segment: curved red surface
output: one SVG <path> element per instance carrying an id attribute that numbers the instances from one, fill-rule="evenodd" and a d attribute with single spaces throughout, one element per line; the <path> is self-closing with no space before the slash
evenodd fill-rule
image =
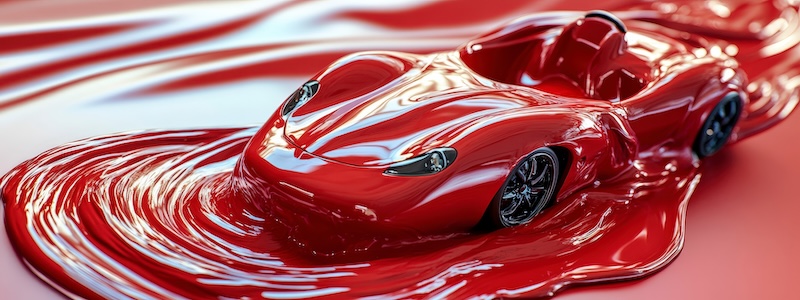
<path id="1" fill-rule="evenodd" d="M 725 54 L 712 55 L 706 48 L 697 48 L 702 36 L 672 39 L 666 30 L 628 18 L 627 33 L 606 19 L 574 13 L 548 14 L 525 17 L 451 51 L 422 55 L 376 51 L 354 54 L 338 60 L 310 80 L 319 83 L 319 92 L 296 108 L 275 113 L 251 140 L 232 177 L 241 189 L 268 192 L 246 199 L 290 228 L 290 234 L 297 244 L 318 255 L 332 256 L 380 248 L 399 243 L 411 243 L 425 236 L 468 232 L 479 223 L 490 202 L 521 157 L 544 145 L 561 151 L 565 166 L 558 201 L 572 203 L 581 190 L 608 184 L 615 186 L 626 176 L 619 174 L 634 164 L 642 171 L 663 168 L 661 160 L 676 168 L 693 165 L 690 150 L 704 118 L 721 99 L 730 93 L 741 94 L 745 107 L 752 108 L 745 90 L 748 83 L 736 60 Z M 390 165 L 426 153 L 441 146 L 458 150 L 458 161 L 440 173 L 428 176 L 387 176 L 382 172 Z"/>
<path id="2" fill-rule="evenodd" d="M 463 296 L 485 293 L 501 295 L 535 295 L 553 287 L 530 288 L 530 282 L 577 282 L 612 277 L 628 277 L 662 267 L 676 255 L 680 247 L 686 188 L 699 177 L 684 153 L 651 155 L 641 167 L 642 174 L 662 172 L 652 167 L 672 166 L 676 180 L 664 182 L 661 175 L 637 177 L 639 204 L 628 204 L 612 195 L 624 195 L 627 183 L 621 182 L 571 196 L 572 200 L 549 211 L 550 221 L 538 221 L 526 227 L 477 236 L 460 236 L 408 248 L 412 252 L 371 261 L 369 266 L 352 262 L 321 270 L 330 263 L 311 263 L 282 247 L 286 234 L 278 228 L 264 231 L 258 208 L 233 200 L 257 190 L 223 184 L 254 129 L 223 129 L 145 133 L 104 137 L 56 148 L 10 174 L 4 196 L 60 190 L 69 193 L 62 205 L 32 215 L 48 216 L 37 230 L 41 237 L 85 236 L 89 241 L 63 243 L 53 239 L 67 259 L 79 253 L 114 253 L 109 260 L 92 260 L 94 268 L 116 269 L 116 262 L 128 260 L 129 273 L 148 275 L 129 277 L 125 285 L 162 296 L 172 293 L 194 298 L 215 295 L 281 297 L 312 294 L 276 294 L 281 291 L 309 289 L 304 287 L 263 287 L 280 278 L 316 278 L 315 293 L 338 295 L 413 295 L 417 292 Z M 46 44 L 29 43 L 8 55 L 14 80 L 5 81 L 0 120 L 12 128 L 28 129 L 26 133 L 4 132 L 15 147 L 7 151 L 11 166 L 47 148 L 81 137 L 141 127 L 215 126 L 262 121 L 294 87 L 316 69 L 299 63 L 318 61 L 317 69 L 344 53 L 379 48 L 425 52 L 452 47 L 468 38 L 463 27 L 421 30 L 412 24 L 398 27 L 396 18 L 387 18 L 383 27 L 365 27 L 344 43 L 302 35 L 305 18 L 347 26 L 336 21 L 356 17 L 380 25 L 372 16 L 381 14 L 377 7 L 349 8 L 356 14 L 293 14 L 312 11 L 299 2 L 274 6 L 250 2 L 251 7 L 224 9 L 211 5 L 160 4 L 162 10 L 145 4 L 123 14 L 121 6 L 82 10 L 64 10 L 53 25 L 31 17 L 9 27 L 10 36 L 54 34 L 56 27 L 76 28 L 76 35 Z M 735 3 L 710 9 L 719 16 L 727 6 L 731 16 L 740 16 L 723 35 L 739 34 L 743 20 L 757 24 L 765 14 L 785 21 L 771 36 L 737 36 L 735 54 L 752 83 L 748 88 L 751 104 L 740 135 L 749 135 L 767 128 L 787 117 L 798 97 L 796 34 L 797 13 L 767 11 L 755 16 L 739 13 L 754 7 Z M 769 177 L 758 160 L 746 158 L 752 153 L 778 153 L 787 148 L 771 147 L 782 135 L 770 138 L 772 133 L 788 127 L 784 125 L 738 144 L 703 163 L 701 183 L 689 206 L 717 221 L 727 203 L 704 206 L 694 202 L 722 197 L 742 210 L 726 212 L 745 220 L 773 206 L 751 208 L 755 191 L 782 190 Z M 87 272 L 82 266 L 58 275 L 55 264 L 35 254 L 39 240 L 17 225 L 27 222 L 19 207 L 6 206 L 8 230 L 24 257 L 49 279 L 81 295 L 118 295 L 120 281 L 93 278 L 90 290 L 77 283 L 86 279 L 68 272 Z M 779 208 L 772 219 L 735 226 L 731 236 L 750 235 L 771 255 L 766 265 L 778 273 L 798 263 L 787 251 L 798 246 L 791 241 L 776 241 L 756 230 L 779 227 L 789 231 L 796 227 Z M 776 286 L 787 277 L 775 276 L 773 281 L 754 280 L 735 294 L 703 275 L 710 288 L 691 290 L 699 296 L 785 295 L 789 288 Z M 255 28 L 275 28 L 259 22 L 274 19 L 291 26 L 275 42 L 251 43 L 246 32 Z M 55 216 L 85 220 L 79 235 L 47 234 L 48 228 L 68 229 Z M 639 293 L 642 285 L 661 279 L 687 256 L 686 252 L 669 268 L 641 284 L 616 285 L 612 293 Z M 156 205 L 149 196 L 180 182 L 191 189 L 168 197 L 165 203 Z M 560 248 L 591 231 L 591 224 L 600 225 L 602 238 L 578 247 Z M 22 190 L 10 189 L 25 173 L 56 174 L 55 181 L 29 181 Z M 181 22 L 181 11 L 214 13 L 219 17 L 201 23 Z M 136 243 L 151 244 L 144 237 L 189 248 L 156 248 L 136 254 Z M 357 38 L 383 35 L 387 29 L 402 40 L 379 47 L 372 41 Z M 279 86 L 281 82 L 293 82 L 285 87 L 270 89 L 271 105 L 252 106 L 265 96 L 254 84 Z M 589 9 L 578 3 L 532 4 L 527 9 Z M 169 253 L 198 255 L 160 269 L 157 257 L 176 257 Z M 769 194 L 768 201 L 790 211 L 794 204 L 784 193 Z M 790 152 L 770 165 L 783 166 L 782 173 L 795 173 Z M 567 292 L 566 297 L 601 296 L 609 292 L 606 287 L 587 291 Z M 391 9 L 405 13 L 425 11 L 436 6 L 409 4 Z M 734 266 L 713 265 L 723 270 L 743 270 L 753 266 L 733 255 Z M 499 21 L 519 11 L 485 11 L 485 18 Z M 580 271 L 552 276 L 560 263 Z M 102 229 L 110 225 L 123 227 L 123 239 Z M 641 5 L 621 2 L 609 3 L 607 9 L 632 8 Z M 452 24 L 461 26 L 472 13 L 454 14 Z M 179 265 L 203 266 L 205 275 L 199 276 Z M 728 46 L 714 51 L 714 41 L 705 41 L 709 53 L 734 51 Z M 9 5 L 7 11 L 35 9 L 36 5 Z M 382 284 L 381 288 L 362 286 L 346 279 L 354 274 L 361 284 Z M 728 182 L 753 182 L 757 188 L 730 186 Z M 120 46 L 113 41 L 128 34 L 130 47 Z M 82 130 L 70 117 L 92 120 Z M 762 249 L 739 244 L 734 253 Z M 228 90 L 235 89 L 246 99 L 230 99 Z M 716 229 L 712 240 L 728 245 L 732 239 L 721 239 Z M 668 14 L 673 7 L 653 5 L 657 11 Z M 653 14 L 631 14 L 631 18 L 654 19 Z M 668 20 L 669 26 L 681 26 L 689 20 Z M 625 270 L 597 268 L 607 263 L 611 266 L 627 266 Z M 688 223 L 687 243 L 691 243 L 692 211 Z M 182 108 L 186 117 L 176 116 L 170 106 Z M 99 50 L 86 52 L 79 46 L 92 44 Z M 172 172 L 182 166 L 192 166 L 192 172 Z M 85 15 L 107 15 L 114 18 L 96 20 Z M 47 54 L 61 59 L 48 65 Z M 27 277 L 3 282 L 31 282 Z M 162 182 L 166 187 L 148 185 L 143 182 Z M 608 201 L 574 201 L 583 197 Z M 657 195 L 647 188 L 648 183 L 656 185 Z M 87 168 L 83 161 L 90 160 L 96 167 Z M 90 201 L 79 205 L 69 198 Z M 303 75 L 285 80 L 278 76 Z M 44 169 L 32 168 L 38 164 L 51 166 Z M 664 218 L 651 219 L 656 211 Z M 769 33 L 768 25 L 758 32 Z M 557 264 L 542 266 L 544 260 Z M 614 223 L 637 225 L 622 227 Z"/>

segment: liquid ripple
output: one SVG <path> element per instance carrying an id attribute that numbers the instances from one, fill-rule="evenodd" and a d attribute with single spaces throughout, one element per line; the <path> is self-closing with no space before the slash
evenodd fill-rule
<path id="1" fill-rule="evenodd" d="M 679 252 L 683 231 L 683 219 L 686 201 L 699 177 L 692 166 L 657 172 L 639 168 L 628 175 L 636 180 L 622 181 L 578 194 L 531 224 L 490 233 L 433 237 L 425 244 L 401 246 L 402 253 L 386 252 L 366 261 L 327 261 L 305 256 L 286 239 L 281 227 L 265 219 L 232 192 L 230 177 L 237 159 L 255 128 L 182 131 L 156 131 L 105 136 L 71 143 L 46 152 L 13 170 L 2 181 L 9 235 L 32 268 L 47 271 L 43 276 L 80 297 L 130 298 L 300 298 L 329 295 L 399 299 L 423 296 L 543 296 L 570 284 L 636 276 L 653 271 L 671 260 Z"/>

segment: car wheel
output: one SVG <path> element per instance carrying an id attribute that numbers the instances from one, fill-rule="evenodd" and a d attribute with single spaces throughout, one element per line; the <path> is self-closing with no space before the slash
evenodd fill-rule
<path id="1" fill-rule="evenodd" d="M 735 127 L 740 115 L 742 107 L 741 99 L 738 93 L 729 93 L 715 106 L 704 122 L 703 125 L 698 133 L 693 146 L 695 153 L 700 157 L 707 157 L 719 151 L 729 139 L 732 132 Z"/>
<path id="2" fill-rule="evenodd" d="M 554 151 L 545 147 L 534 151 L 514 167 L 503 185 L 491 203 L 487 213 L 487 221 L 495 228 L 510 227 L 526 223 L 535 217 L 555 198 L 558 185 L 559 173 L 559 161 Z"/>

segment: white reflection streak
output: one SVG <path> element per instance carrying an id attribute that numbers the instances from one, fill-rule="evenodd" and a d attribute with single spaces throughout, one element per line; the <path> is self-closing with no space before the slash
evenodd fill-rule
<path id="1" fill-rule="evenodd" d="M 606 218 L 610 215 L 612 211 L 610 207 L 603 212 L 603 213 L 595 225 L 590 229 L 584 233 L 576 237 L 572 238 L 572 244 L 577 245 L 582 244 L 588 241 L 596 239 L 603 235 L 604 222 Z"/>
<path id="2" fill-rule="evenodd" d="M 481 273 L 496 268 L 502 267 L 504 264 L 492 264 L 484 263 L 478 260 L 473 260 L 454 264 L 444 271 L 435 276 L 422 281 L 416 284 L 417 288 L 414 290 L 390 294 L 360 298 L 366 300 L 389 299 L 404 299 L 413 297 L 416 295 L 423 295 L 432 293 L 441 288 L 447 286 L 448 280 L 470 274 Z M 467 280 L 463 280 L 461 283 L 453 285 L 461 287 L 466 284 Z M 455 291 L 453 290 L 443 294 L 445 296 Z M 449 287 L 446 291 L 451 289 Z"/>
<path id="3" fill-rule="evenodd" d="M 193 5 L 158 9 L 104 16 L 39 24 L 35 24 L 40 30 L 58 28 L 84 27 L 114 24 L 141 23 L 138 29 L 132 29 L 121 33 L 85 40 L 79 40 L 60 46 L 50 46 L 42 50 L 27 50 L 20 54 L 7 54 L 0 72 L 8 73 L 26 67 L 31 68 L 57 61 L 61 61 L 110 50 L 121 49 L 133 45 L 151 42 L 157 39 L 227 23 L 265 9 L 253 6 L 225 5 L 221 8 L 216 7 L 221 3 L 207 2 L 202 5 Z M 29 82 L 4 96 L 0 96 L 0 103 L 37 92 L 49 87 L 56 86 L 95 74 L 172 57 L 180 57 L 209 51 L 215 47 L 233 46 L 228 44 L 222 45 L 212 39 L 212 42 L 197 44 L 181 45 L 176 49 L 164 50 L 152 49 L 144 55 L 140 53 L 133 57 L 123 57 L 110 61 L 99 61 L 93 64 L 84 64 L 80 68 L 51 76 L 35 81 Z M 0 32 L 4 34 L 18 34 L 32 29 L 24 27 L 8 26 L 2 30 L 15 29 L 19 31 Z M 193 18 L 193 13 L 205 16 L 214 16 L 214 18 Z M 156 25 L 145 26 L 146 22 L 158 21 Z M 91 51 L 87 49 L 87 45 L 92 45 Z M 147 15 L 154 12 L 154 16 Z"/>
<path id="4" fill-rule="evenodd" d="M 361 23 L 350 26 L 347 30 L 341 30 L 341 24 L 353 22 L 347 19 L 325 20 L 325 26 L 319 26 L 319 22 L 333 13 L 316 7 L 325 2 L 313 2 L 316 12 L 325 13 L 320 16 L 307 13 L 292 12 L 295 6 L 288 7 L 265 16 L 263 20 L 236 31 L 201 42 L 179 45 L 174 49 L 154 49 L 145 55 L 140 54 L 133 57 L 122 57 L 87 65 L 26 83 L 0 94 L 0 103 L 27 96 L 46 89 L 87 78 L 93 75 L 155 62 L 200 54 L 252 46 L 291 42 L 329 41 L 319 45 L 309 46 L 327 50 L 352 50 L 383 49 L 406 50 L 420 47 L 451 48 L 461 43 L 468 37 L 498 22 L 493 21 L 477 25 L 416 30 L 396 30 L 383 28 L 367 23 Z M 5 55 L 9 59 L 0 66 L 0 71 L 9 72 L 74 57 L 87 56 L 86 45 L 91 44 L 93 49 L 105 51 L 148 42 L 166 36 L 220 25 L 265 11 L 273 7 L 262 2 L 243 2 L 248 5 L 224 5 L 225 9 L 217 7 L 215 2 L 167 8 L 115 15 L 116 21 L 109 24 L 144 22 L 153 18 L 146 15 L 152 11 L 158 12 L 156 19 L 171 17 L 170 21 L 163 21 L 156 25 L 89 40 L 81 40 L 61 46 L 52 46 L 40 51 L 29 51 L 15 55 Z M 108 17 L 98 17 L 98 20 L 69 20 L 43 25 L 43 29 L 58 25 L 69 27 L 74 23 L 86 26 L 106 21 Z M 299 49 L 285 49 L 285 57 L 308 53 Z M 370 40 L 363 43 L 355 41 L 340 43 L 334 42 L 349 38 Z M 290 16 L 295 21 L 275 24 L 273 19 L 282 20 Z M 197 14 L 214 18 L 197 18 Z M 316 26 L 313 31 L 307 28 L 312 25 Z M 23 26 L 19 30 L 32 30 Z M 301 51 L 292 55 L 291 51 Z M 189 8 L 188 12 L 180 10 Z"/>
<path id="5" fill-rule="evenodd" d="M 212 198 L 214 188 L 198 177 L 212 178 L 218 174 L 229 172 L 236 160 L 230 157 L 238 153 L 255 130 L 247 128 L 217 137 L 212 141 L 194 145 L 191 141 L 200 137 L 197 133 L 174 133 L 108 136 L 68 144 L 45 153 L 24 177 L 21 186 L 36 187 L 17 190 L 32 200 L 27 203 L 28 218 L 37 220 L 30 235 L 44 254 L 63 267 L 71 277 L 104 297 L 111 298 L 130 297 L 138 299 L 153 299 L 153 295 L 176 299 L 182 298 L 133 270 L 108 253 L 107 245 L 95 242 L 93 233 L 86 231 L 82 211 L 87 207 L 97 206 L 106 213 L 100 216 L 124 247 L 120 251 L 131 251 L 143 255 L 151 266 L 159 265 L 191 274 L 203 274 L 197 281 L 208 285 L 258 287 L 271 290 L 264 292 L 265 296 L 282 299 L 317 296 L 346 292 L 349 288 L 333 287 L 320 287 L 303 283 L 324 281 L 328 279 L 356 276 L 355 270 L 370 266 L 366 264 L 303 268 L 284 266 L 280 260 L 265 253 L 245 253 L 246 257 L 239 257 L 239 246 L 229 244 L 199 224 L 195 210 L 187 209 L 193 192 L 199 195 L 200 214 L 219 216 Z M 244 229 L 220 219 L 211 221 L 233 235 L 240 236 Z M 119 153 L 113 150 L 127 144 L 145 145 L 135 151 Z M 163 145 L 168 139 L 188 141 Z M 195 248 L 182 247 L 182 240 Z M 260 268 L 261 272 L 252 272 L 253 267 Z M 84 178 L 96 178 L 87 183 Z M 219 257 L 227 257 L 233 264 Z"/>
<path id="6" fill-rule="evenodd" d="M 313 290 L 298 292 L 262 292 L 262 297 L 274 299 L 301 299 L 306 298 L 323 296 L 335 294 L 344 292 L 349 291 L 349 288 L 339 287 L 333 288 L 328 288 Z"/>

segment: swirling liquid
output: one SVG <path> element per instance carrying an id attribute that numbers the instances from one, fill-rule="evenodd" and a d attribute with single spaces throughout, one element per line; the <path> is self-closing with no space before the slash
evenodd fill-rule
<path id="1" fill-rule="evenodd" d="M 394 299 L 430 297 L 479 298 L 550 295 L 568 285 L 641 277 L 665 266 L 681 251 L 687 202 L 701 177 L 701 164 L 687 152 L 673 153 L 652 152 L 614 180 L 575 193 L 527 225 L 486 233 L 467 233 L 419 238 L 420 242 L 359 258 L 326 259 L 309 256 L 295 248 L 281 227 L 239 198 L 231 180 L 233 168 L 256 127 L 202 130 L 150 131 L 105 136 L 64 144 L 23 163 L 2 178 L 2 190 L 8 234 L 19 254 L 35 273 L 67 296 L 78 298 L 302 298 L 318 296 Z M 54 101 L 54 97 L 131 78 L 144 78 L 119 91 L 148 95 L 264 76 L 308 75 L 344 53 L 388 47 L 359 39 L 339 41 L 289 38 L 267 45 L 236 45 L 230 50 L 202 43 L 205 39 L 242 34 L 257 24 L 303 5 L 293 3 L 257 9 L 196 31 L 173 27 L 178 35 L 160 36 L 134 46 L 83 54 L 38 68 L 21 68 L 0 83 L 20 92 L 0 101 L 1 108 L 11 109 L 34 102 Z M 344 9 L 314 17 L 369 22 L 382 26 L 374 34 L 392 32 L 399 38 L 387 48 L 425 52 L 456 45 L 475 33 L 479 23 L 543 9 L 589 9 L 586 4 L 566 3 L 524 6 L 518 3 L 490 13 L 486 20 L 477 20 L 463 9 L 464 2 L 447 1 L 432 5 L 418 4 L 392 11 Z M 752 85 L 748 87 L 751 101 L 741 127 L 739 140 L 784 120 L 797 103 L 800 73 L 797 31 L 787 31 L 768 42 L 743 40 L 735 44 Z M 73 39 L 120 34 L 158 19 L 158 10 L 126 23 L 90 24 Z M 634 11 L 640 9 L 676 13 L 689 3 L 658 4 L 618 1 L 605 4 L 609 10 Z M 797 9 L 788 9 L 771 16 L 782 30 L 795 25 Z M 728 8 L 727 16 L 741 16 L 749 7 L 733 2 L 714 9 Z M 425 29 L 442 27 L 439 11 L 459 11 L 446 22 L 447 30 Z M 143 54 L 153 60 L 136 65 L 134 56 Z M 653 22 L 671 23 L 671 19 L 658 17 Z M 133 76 L 139 72 L 151 74 L 154 78 Z M 157 46 L 163 53 L 145 53 Z M 770 22 L 757 29 L 767 33 Z M 36 45 L 15 44 L 22 48 Z"/>

